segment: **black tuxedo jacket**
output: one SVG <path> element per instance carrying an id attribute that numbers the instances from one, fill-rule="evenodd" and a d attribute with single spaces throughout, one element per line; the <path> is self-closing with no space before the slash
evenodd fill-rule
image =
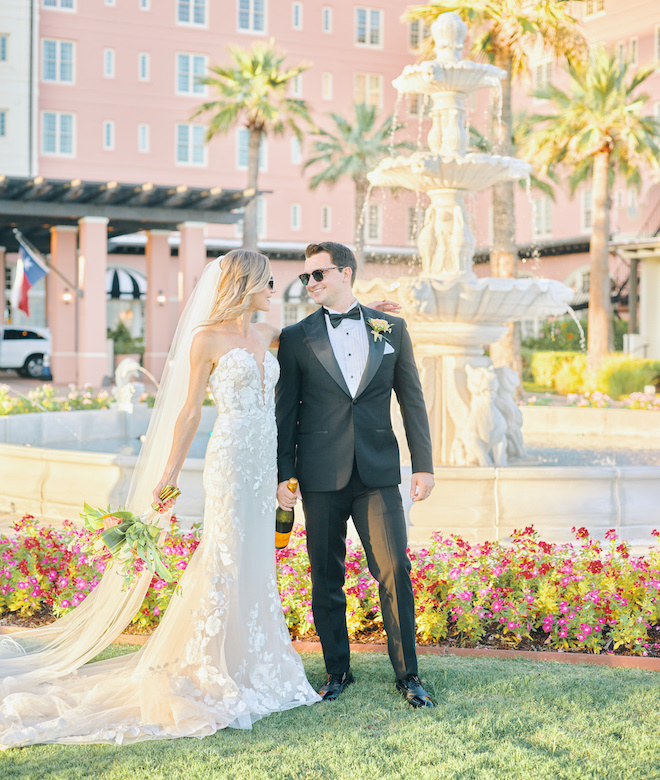
<path id="1" fill-rule="evenodd" d="M 401 410 L 414 472 L 433 472 L 431 442 L 427 415 L 410 337 L 403 319 L 361 307 L 365 321 L 370 318 L 385 319 L 391 324 L 391 332 L 378 341 L 374 340 L 369 325 L 369 356 L 356 396 L 352 398 L 332 350 L 322 309 L 282 331 L 278 356 L 282 372 L 276 388 L 276 412 L 278 428 L 278 482 L 297 476 L 304 491 L 323 492 L 339 490 L 348 484 L 355 462 L 361 479 L 367 487 L 383 487 L 400 484 L 399 452 L 390 417 L 391 391 L 395 391 Z M 385 343 L 390 344 L 394 351 L 385 355 Z"/>

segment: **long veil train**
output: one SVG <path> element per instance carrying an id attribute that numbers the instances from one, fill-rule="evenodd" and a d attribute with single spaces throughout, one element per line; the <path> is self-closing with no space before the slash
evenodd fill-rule
<path id="1" fill-rule="evenodd" d="M 0 680 L 12 676 L 12 686 L 48 682 L 74 672 L 113 642 L 140 609 L 151 580 L 151 574 L 146 570 L 129 590 L 123 591 L 123 576 L 111 566 L 106 571 L 96 589 L 74 610 L 50 625 L 8 637 L 0 637 Z M 219 257 L 207 265 L 181 315 L 168 357 L 146 435 L 132 476 L 127 499 L 127 508 L 137 514 L 143 512 L 152 500 L 152 492 L 163 472 L 172 444 L 175 423 L 187 395 L 190 371 L 190 348 L 196 328 L 209 318 L 221 270 Z M 160 522 L 163 528 L 168 521 L 170 512 L 161 516 Z M 81 507 L 84 497 L 81 492 Z"/>

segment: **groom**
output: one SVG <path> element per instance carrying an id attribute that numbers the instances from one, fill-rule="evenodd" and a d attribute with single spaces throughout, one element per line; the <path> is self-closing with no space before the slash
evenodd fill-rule
<path id="1" fill-rule="evenodd" d="M 379 593 L 390 658 L 396 674 L 396 686 L 412 707 L 433 707 L 433 703 L 419 680 L 415 647 L 415 618 L 405 520 L 399 488 L 400 479 L 399 450 L 390 421 L 390 398 L 394 389 L 400 406 L 412 462 L 411 500 L 425 500 L 434 486 L 431 444 L 427 416 L 411 343 L 404 320 L 359 305 L 352 292 L 357 264 L 350 249 L 333 241 L 308 245 L 301 280 L 320 309 L 305 319 L 282 330 L 278 355 L 282 372 L 275 392 L 278 430 L 278 503 L 287 510 L 303 499 L 312 582 L 312 609 L 326 664 L 327 682 L 318 690 L 324 700 L 336 699 L 352 681 L 344 586 L 347 519 L 351 516 L 365 551 L 370 572 L 379 583 Z M 300 491 L 293 495 L 285 485 L 293 475 L 299 479 Z"/>

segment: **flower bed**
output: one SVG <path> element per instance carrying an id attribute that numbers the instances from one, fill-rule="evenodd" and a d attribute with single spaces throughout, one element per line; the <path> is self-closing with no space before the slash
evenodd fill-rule
<path id="1" fill-rule="evenodd" d="M 489 542 L 473 546 L 456 536 L 446 539 L 438 535 L 427 549 L 410 552 L 417 613 L 417 640 L 424 645 L 446 641 L 464 646 L 552 649 L 594 653 L 613 652 L 660 657 L 660 551 L 654 546 L 647 556 L 633 557 L 626 543 L 609 530 L 605 547 L 589 536 L 585 528 L 574 529 L 576 544 L 554 545 L 541 541 L 531 527 L 515 533 L 511 543 Z M 62 615 L 80 603 L 97 584 L 106 564 L 88 559 L 83 552 L 86 532 L 67 523 L 63 531 L 40 527 L 28 516 L 15 524 L 16 537 L 0 537 L 0 614 L 45 620 Z M 303 531 L 295 530 L 288 548 L 276 553 L 280 589 L 286 621 L 293 636 L 305 639 L 313 633 L 309 568 Z M 349 544 L 346 566 L 347 619 L 351 640 L 383 637 L 377 584 L 368 572 L 362 548 Z M 199 527 L 184 533 L 174 518 L 163 546 L 163 560 L 178 579 L 199 542 Z M 134 622 L 136 630 L 149 630 L 157 625 L 175 586 L 155 577 Z"/>
<path id="2" fill-rule="evenodd" d="M 0 415 L 20 414 L 50 411 L 64 411 L 102 409 L 107 409 L 114 400 L 110 394 L 104 390 L 94 392 L 90 385 L 80 388 L 70 384 L 67 396 L 58 396 L 55 389 L 50 384 L 46 384 L 34 389 L 23 396 L 14 395 L 8 385 L 0 385 Z"/>

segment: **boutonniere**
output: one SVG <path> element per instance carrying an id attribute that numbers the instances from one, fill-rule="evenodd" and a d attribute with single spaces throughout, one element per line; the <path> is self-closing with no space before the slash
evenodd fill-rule
<path id="1" fill-rule="evenodd" d="M 367 324 L 371 327 L 371 332 L 374 338 L 374 343 L 382 339 L 385 333 L 391 333 L 392 326 L 386 319 L 367 318 Z M 386 337 L 385 341 L 389 341 Z"/>

